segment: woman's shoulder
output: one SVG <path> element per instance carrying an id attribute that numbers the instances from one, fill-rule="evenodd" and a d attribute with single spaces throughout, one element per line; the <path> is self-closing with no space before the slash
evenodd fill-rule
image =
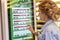
<path id="1" fill-rule="evenodd" d="M 51 23 L 47 26 L 52 27 L 57 27 L 56 23 L 54 22 Z"/>
<path id="2" fill-rule="evenodd" d="M 59 32 L 59 28 L 58 27 L 55 23 L 51 23 L 51 24 L 47 26 L 46 30 L 55 32 L 55 33 Z"/>

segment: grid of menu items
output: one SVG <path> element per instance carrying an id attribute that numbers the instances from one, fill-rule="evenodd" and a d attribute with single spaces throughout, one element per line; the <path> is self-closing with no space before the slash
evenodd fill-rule
<path id="1" fill-rule="evenodd" d="M 10 6 L 11 8 L 10 9 L 10 15 L 11 27 L 11 40 L 24 40 L 28 39 L 33 38 L 33 34 L 31 32 L 27 27 L 28 24 L 32 25 L 33 24 L 32 17 L 33 17 L 32 14 L 32 1 L 30 0 L 22 0 L 24 1 L 20 0 L 21 1 L 17 0 L 18 2 L 15 2 L 15 4 Z M 11 2 L 12 2 L 12 1 L 11 0 Z M 11 7 L 11 6 L 12 6 L 13 7 Z M 16 0 L 15 0 L 15 1 L 16 1 Z"/>

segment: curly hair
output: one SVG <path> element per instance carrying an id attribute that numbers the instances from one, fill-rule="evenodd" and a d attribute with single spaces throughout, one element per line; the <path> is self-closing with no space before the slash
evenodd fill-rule
<path id="1" fill-rule="evenodd" d="M 60 13 L 59 9 L 56 4 L 55 2 L 51 1 L 45 1 L 40 4 L 39 5 L 39 11 L 40 9 L 41 13 L 45 13 L 50 19 L 57 20 L 57 19 L 56 15 L 60 15 Z M 49 11 L 50 10 L 52 11 Z"/>

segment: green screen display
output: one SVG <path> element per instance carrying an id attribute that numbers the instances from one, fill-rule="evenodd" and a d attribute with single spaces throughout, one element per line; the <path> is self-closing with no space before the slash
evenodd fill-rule
<path id="1" fill-rule="evenodd" d="M 30 30 L 29 32 L 29 29 L 27 27 L 28 24 L 32 25 L 33 23 L 32 18 L 33 16 L 32 15 L 33 11 L 32 13 L 33 9 L 32 11 L 33 6 L 32 5 L 32 1 L 30 0 L 10 0 L 10 16 L 11 28 L 11 40 L 24 40 L 28 39 L 33 38 L 33 34 L 32 34 Z"/>

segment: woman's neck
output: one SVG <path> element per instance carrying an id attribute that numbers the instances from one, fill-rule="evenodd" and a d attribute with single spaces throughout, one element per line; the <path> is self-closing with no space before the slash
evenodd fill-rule
<path id="1" fill-rule="evenodd" d="M 51 19 L 48 18 L 44 20 L 46 21 L 44 22 L 47 22 Z"/>

